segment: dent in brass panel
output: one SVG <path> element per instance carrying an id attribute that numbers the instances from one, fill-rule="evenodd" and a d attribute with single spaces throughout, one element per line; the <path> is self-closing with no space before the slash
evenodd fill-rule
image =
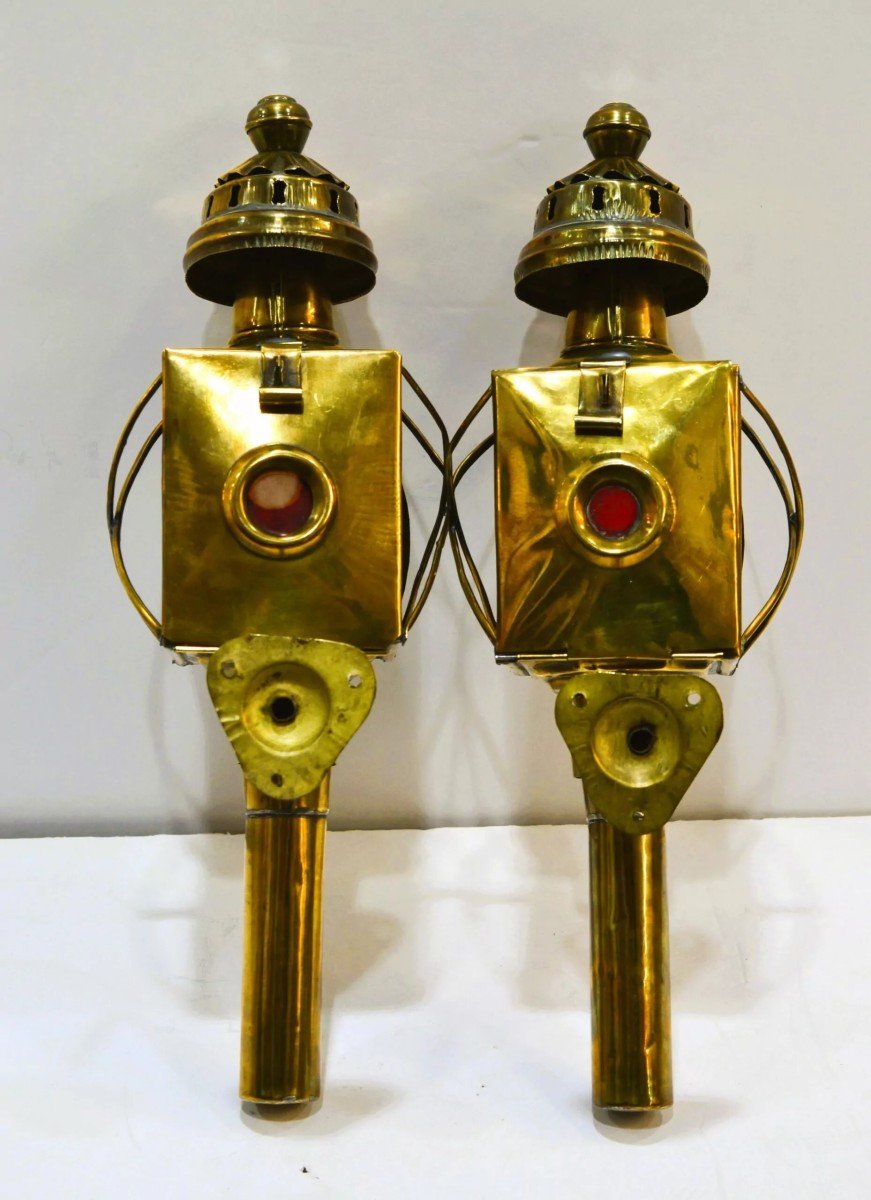
<path id="1" fill-rule="evenodd" d="M 400 542 L 400 358 L 395 352 L 305 349 L 303 413 L 263 412 L 259 404 L 262 354 L 255 350 L 169 350 L 164 359 L 163 560 L 163 632 L 169 644 L 213 648 L 242 633 L 286 633 L 345 642 L 373 652 L 384 650 L 400 636 L 401 549 Z M 335 486 L 335 504 L 328 530 L 310 552 L 278 562 L 246 547 L 232 532 L 221 509 L 227 476 L 242 457 L 259 448 L 282 446 L 301 451 L 320 462 Z"/>
<path id="2" fill-rule="evenodd" d="M 740 650 L 739 410 L 736 367 L 730 363 L 690 363 L 663 358 L 626 366 L 622 437 L 577 435 L 574 428 L 581 364 L 540 370 L 499 371 L 494 374 L 496 421 L 496 506 L 498 581 L 498 654 L 525 656 L 565 655 L 586 661 L 665 660 L 678 653 L 707 658 L 738 657 Z M 631 555 L 601 563 L 566 538 L 573 493 L 593 466 L 616 460 L 646 468 L 654 481 L 665 481 L 663 515 L 667 528 L 643 562 Z"/>

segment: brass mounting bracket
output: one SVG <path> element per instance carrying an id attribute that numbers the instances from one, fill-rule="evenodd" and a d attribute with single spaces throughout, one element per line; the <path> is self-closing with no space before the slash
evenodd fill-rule
<path id="1" fill-rule="evenodd" d="M 622 437 L 623 425 L 623 401 L 625 381 L 625 363 L 597 365 L 583 365 L 579 372 L 578 405 L 575 420 L 575 435 L 611 436 Z"/>
<path id="2" fill-rule="evenodd" d="M 210 658 L 207 675 L 208 687 L 216 712 L 237 756 L 247 781 L 268 797 L 283 803 L 299 801 L 314 791 L 369 713 L 375 694 L 375 676 L 367 655 L 355 647 L 339 642 L 272 635 L 248 635 L 226 641 Z M 301 811 L 298 804 L 289 805 L 295 811 Z"/>
<path id="3" fill-rule="evenodd" d="M 723 724 L 722 703 L 716 688 L 704 678 L 672 672 L 592 672 L 577 673 L 562 685 L 556 699 L 556 722 L 572 756 L 575 775 L 583 780 L 587 807 L 627 834 L 646 834 L 659 829 L 668 821 L 719 738 Z"/>

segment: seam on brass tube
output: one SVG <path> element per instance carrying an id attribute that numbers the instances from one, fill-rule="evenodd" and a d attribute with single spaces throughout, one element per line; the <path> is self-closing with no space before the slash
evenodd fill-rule
<path id="1" fill-rule="evenodd" d="M 300 817 L 325 818 L 328 816 L 328 812 L 322 810 L 302 809 L 255 809 L 246 812 L 246 819 L 268 817 L 272 818 L 276 817 L 287 818 Z"/>

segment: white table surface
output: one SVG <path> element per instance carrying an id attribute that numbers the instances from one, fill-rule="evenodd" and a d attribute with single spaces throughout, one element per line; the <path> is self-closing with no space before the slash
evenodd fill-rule
<path id="1" fill-rule="evenodd" d="M 586 830 L 569 826 L 335 833 L 328 836 L 325 935 L 325 1099 L 305 1120 L 267 1121 L 241 1111 L 235 1095 L 238 1041 L 242 840 L 228 835 L 0 842 L 0 1019 L 0 1195 L 15 1198 L 333 1197 L 380 1200 L 396 1197 L 636 1197 L 648 1199 L 871 1197 L 871 970 L 869 950 L 871 818 L 677 822 L 669 830 L 676 1105 L 670 1114 L 626 1127 L 590 1111 Z"/>

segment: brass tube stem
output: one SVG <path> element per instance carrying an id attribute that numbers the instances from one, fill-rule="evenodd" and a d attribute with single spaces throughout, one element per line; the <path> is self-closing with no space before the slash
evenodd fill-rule
<path id="1" fill-rule="evenodd" d="M 586 357 L 599 351 L 619 349 L 627 351 L 634 357 L 672 353 L 669 345 L 667 321 L 662 290 L 642 269 L 637 272 L 604 272 L 579 292 L 577 306 L 569 313 L 566 330 L 566 342 L 562 358 Z"/>
<path id="2" fill-rule="evenodd" d="M 320 1096 L 320 1029 L 322 937 L 322 887 L 326 813 L 275 813 L 268 798 L 246 783 L 248 810 L 246 825 L 245 890 L 240 1097 L 257 1104 L 303 1104 Z M 327 809 L 329 773 L 316 790 L 298 803 L 310 810 Z"/>
<path id="3" fill-rule="evenodd" d="M 670 1106 L 673 1100 L 672 1087 L 667 905 L 665 883 L 665 830 L 642 835 L 624 834 L 593 812 L 589 821 L 592 963 L 593 1104 L 603 1109 L 636 1111 Z"/>
<path id="4" fill-rule="evenodd" d="M 339 341 L 333 325 L 332 304 L 322 288 L 304 275 L 292 274 L 267 279 L 257 279 L 238 296 L 233 305 L 233 334 L 230 340 L 231 346 L 257 345 L 263 342 L 289 340 L 318 345 L 334 345 Z"/>

